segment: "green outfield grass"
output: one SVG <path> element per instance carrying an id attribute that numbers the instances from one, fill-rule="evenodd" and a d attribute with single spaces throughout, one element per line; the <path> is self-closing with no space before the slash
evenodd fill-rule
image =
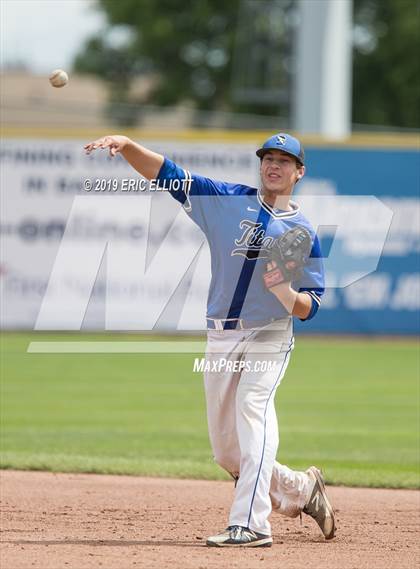
<path id="1" fill-rule="evenodd" d="M 2 468 L 134 474 L 158 476 L 209 478 L 225 478 L 223 472 L 213 463 L 208 441 L 202 377 L 192 371 L 194 355 L 170 354 L 27 354 L 28 342 L 35 340 L 141 340 L 133 335 L 61 335 L 25 333 L 4 333 L 1 342 L 1 400 Z M 296 468 L 305 468 L 312 464 L 322 466 L 330 483 L 362 486 L 419 487 L 419 352 L 415 341 L 349 340 L 298 338 L 287 374 L 276 395 L 280 427 L 280 444 L 278 460 Z"/>

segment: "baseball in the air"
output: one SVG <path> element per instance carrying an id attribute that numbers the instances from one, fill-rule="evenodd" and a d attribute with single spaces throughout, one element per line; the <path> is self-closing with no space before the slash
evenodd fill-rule
<path id="1" fill-rule="evenodd" d="M 64 70 L 60 69 L 56 69 L 50 74 L 49 79 L 50 83 L 53 87 L 60 88 L 64 86 L 68 83 L 68 76 L 66 72 Z"/>

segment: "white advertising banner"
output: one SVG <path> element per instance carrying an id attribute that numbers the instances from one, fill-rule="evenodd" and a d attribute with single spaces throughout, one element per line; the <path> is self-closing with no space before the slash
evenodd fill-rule
<path id="1" fill-rule="evenodd" d="M 1 327 L 34 329 L 149 329 L 204 329 L 205 307 L 210 276 L 209 252 L 202 233 L 167 193 L 144 191 L 144 180 L 119 156 L 111 159 L 104 150 L 86 156 L 82 140 L 20 139 L 4 139 L 1 148 Z M 253 185 L 257 184 L 258 168 L 253 144 L 143 141 L 150 148 L 164 154 L 188 170 L 217 179 Z"/>

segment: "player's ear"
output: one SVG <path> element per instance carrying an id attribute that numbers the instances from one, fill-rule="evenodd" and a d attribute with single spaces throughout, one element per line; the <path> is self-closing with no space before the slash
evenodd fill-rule
<path id="1" fill-rule="evenodd" d="M 305 166 L 301 165 L 298 165 L 298 170 L 297 181 L 299 181 L 305 174 Z"/>

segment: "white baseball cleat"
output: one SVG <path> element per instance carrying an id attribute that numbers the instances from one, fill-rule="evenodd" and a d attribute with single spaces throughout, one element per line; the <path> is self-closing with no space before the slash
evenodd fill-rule
<path id="1" fill-rule="evenodd" d="M 325 485 L 321 471 L 312 465 L 306 472 L 310 478 L 314 481 L 314 486 L 310 496 L 302 511 L 314 519 L 320 528 L 326 540 L 334 538 L 336 529 L 334 511 L 327 497 Z"/>
<path id="2" fill-rule="evenodd" d="M 258 533 L 246 527 L 240 526 L 229 526 L 228 528 L 218 535 L 209 537 L 206 542 L 207 546 L 218 547 L 271 547 L 273 542 L 271 536 Z"/>

